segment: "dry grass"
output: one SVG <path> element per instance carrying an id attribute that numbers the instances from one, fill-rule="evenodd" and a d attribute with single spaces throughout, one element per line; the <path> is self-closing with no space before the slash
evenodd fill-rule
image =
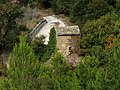
<path id="1" fill-rule="evenodd" d="M 37 20 L 33 19 L 32 20 L 28 20 L 26 23 L 26 27 L 31 30 L 32 29 L 34 28 L 37 23 Z"/>

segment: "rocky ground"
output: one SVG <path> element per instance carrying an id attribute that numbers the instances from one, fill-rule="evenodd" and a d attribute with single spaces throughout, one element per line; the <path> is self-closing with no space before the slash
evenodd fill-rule
<path id="1" fill-rule="evenodd" d="M 24 13 L 24 17 L 23 18 L 20 22 L 22 24 L 28 27 L 28 29 L 32 30 L 35 26 L 38 22 L 39 24 L 39 22 L 42 18 L 43 17 L 54 15 L 55 15 L 51 8 L 45 9 L 41 7 L 40 6 L 33 9 L 34 8 L 30 8 L 29 6 L 27 7 L 23 7 L 22 9 Z M 71 24 L 69 17 L 65 16 L 62 14 L 58 15 L 56 15 L 56 17 L 61 18 L 65 20 L 66 23 L 67 21 L 67 24 L 72 25 L 74 24 L 72 22 Z"/>
<path id="2" fill-rule="evenodd" d="M 24 13 L 24 15 L 23 19 L 20 20 L 20 24 L 25 25 L 28 29 L 32 30 L 35 26 L 38 22 L 39 24 L 39 22 L 42 18 L 43 17 L 51 15 L 54 15 L 53 11 L 50 9 L 39 8 L 41 7 L 38 8 L 38 7 L 33 9 L 34 8 L 30 8 L 29 6 L 27 7 L 23 7 L 22 9 Z"/>

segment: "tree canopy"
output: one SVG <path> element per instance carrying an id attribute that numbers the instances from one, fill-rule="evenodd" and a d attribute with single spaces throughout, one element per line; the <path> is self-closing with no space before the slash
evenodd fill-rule
<path id="1" fill-rule="evenodd" d="M 40 88 L 39 73 L 40 67 L 39 62 L 30 46 L 28 46 L 27 42 L 26 44 L 26 39 L 22 36 L 20 36 L 20 41 L 19 45 L 17 45 L 14 47 L 12 52 L 9 57 L 8 62 L 9 66 L 8 67 L 7 73 L 7 77 L 4 81 L 3 83 L 4 83 L 2 87 L 4 87 L 1 89 L 5 90 L 3 89 L 17 90 L 15 89 L 24 90 L 31 90 L 35 89 Z"/>

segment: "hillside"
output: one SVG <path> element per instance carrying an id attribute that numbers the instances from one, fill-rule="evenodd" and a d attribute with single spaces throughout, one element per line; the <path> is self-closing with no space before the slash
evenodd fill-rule
<path id="1" fill-rule="evenodd" d="M 0 77 L 0 90 L 119 90 L 120 88 L 120 71 L 119 73 L 120 67 L 120 0 L 0 0 L 0 61 L 0 75 L 3 77 Z M 58 27 L 54 26 L 50 28 L 47 28 L 42 27 L 43 32 L 46 34 L 48 30 L 49 29 L 49 40 L 47 44 L 45 44 L 45 36 L 39 35 L 39 37 L 30 38 L 28 34 L 32 31 L 35 26 L 43 19 L 43 17 L 51 16 L 52 15 L 56 15 L 57 18 L 63 18 L 69 26 L 63 27 L 59 27 L 59 23 L 53 22 L 48 23 L 48 20 L 46 23 L 50 25 L 57 25 Z M 5 62 L 4 66 L 1 62 Z M 6 54 L 8 58 L 6 60 Z M 76 65 L 76 61 L 78 61 Z"/>

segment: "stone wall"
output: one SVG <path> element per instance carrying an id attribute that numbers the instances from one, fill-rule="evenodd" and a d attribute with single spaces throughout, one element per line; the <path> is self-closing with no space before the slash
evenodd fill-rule
<path id="1" fill-rule="evenodd" d="M 57 47 L 63 55 L 64 57 L 67 61 L 69 63 L 73 66 L 76 66 L 80 61 L 80 57 L 79 57 L 77 52 L 78 50 L 78 44 L 80 41 L 80 36 L 76 35 L 78 36 L 57 36 Z"/>

